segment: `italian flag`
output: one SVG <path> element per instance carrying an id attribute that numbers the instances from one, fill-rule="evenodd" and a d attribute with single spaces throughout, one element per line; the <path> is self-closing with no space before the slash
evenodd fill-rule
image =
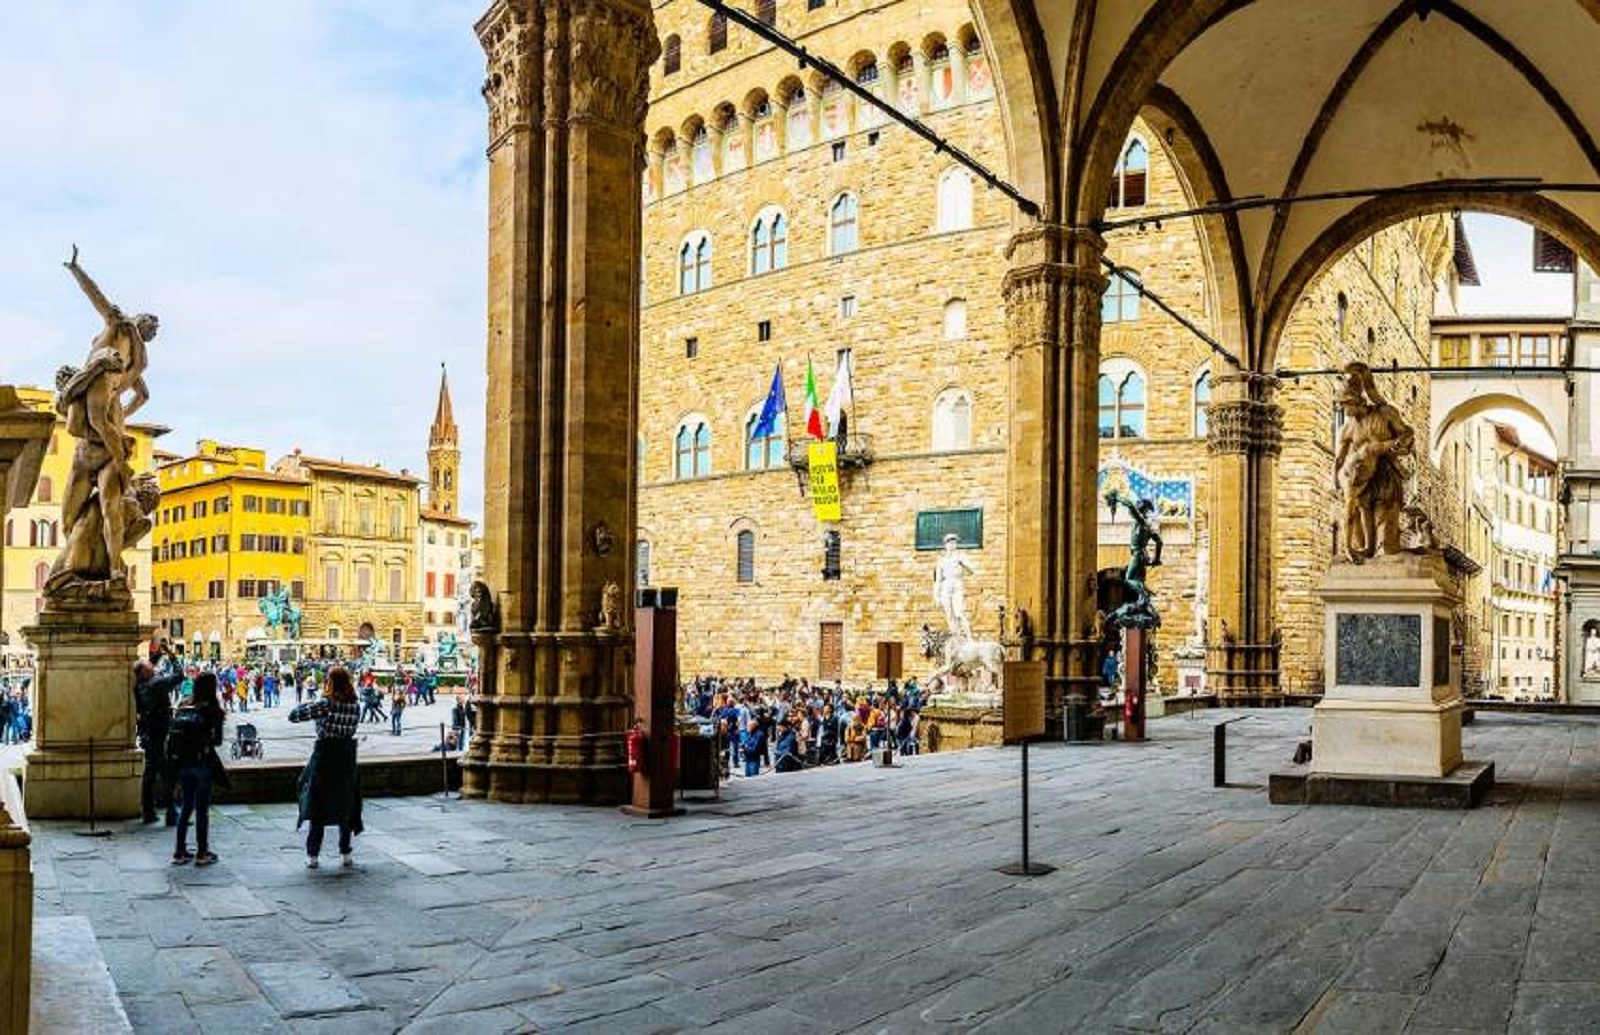
<path id="1" fill-rule="evenodd" d="M 818 403 L 818 396 L 814 371 L 811 361 L 808 357 L 805 391 L 805 423 L 807 432 L 819 440 L 825 440 L 826 436 Z"/>

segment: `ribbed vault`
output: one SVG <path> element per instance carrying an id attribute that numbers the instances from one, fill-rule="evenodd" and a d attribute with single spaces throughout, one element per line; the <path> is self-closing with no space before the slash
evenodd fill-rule
<path id="1" fill-rule="evenodd" d="M 1047 67 L 1057 85 L 1059 142 L 1039 145 L 1044 154 L 1058 147 L 1066 167 L 1050 209 L 1065 223 L 1084 226 L 1101 217 L 1109 178 L 1132 119 L 1147 104 L 1182 113 L 1183 127 L 1211 168 L 1212 197 L 1293 196 L 1321 192 L 1433 185 L 1426 195 L 1406 198 L 1354 199 L 1257 209 L 1228 216 L 1224 238 L 1236 244 L 1245 350 L 1254 368 L 1267 370 L 1283 317 L 1311 276 L 1376 229 L 1419 213 L 1457 206 L 1503 212 L 1556 231 L 1593 261 L 1600 258 L 1600 194 L 1554 191 L 1481 197 L 1460 188 L 1460 181 L 1528 177 L 1550 183 L 1600 183 L 1600 0 L 1341 0 L 1335 3 L 1276 0 L 978 0 L 986 21 L 1038 26 L 1026 60 L 999 71 L 1015 83 Z"/>

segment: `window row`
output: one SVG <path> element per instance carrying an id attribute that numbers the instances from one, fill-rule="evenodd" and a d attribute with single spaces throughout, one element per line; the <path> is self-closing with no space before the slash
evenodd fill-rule
<path id="1" fill-rule="evenodd" d="M 356 564 L 354 595 L 348 598 L 343 595 L 345 588 L 342 583 L 342 565 L 336 562 L 324 565 L 322 586 L 325 600 L 349 599 L 366 602 L 376 602 L 374 569 L 368 564 Z M 404 568 L 398 565 L 392 565 L 386 569 L 387 583 L 387 602 L 406 602 Z"/>
<path id="2" fill-rule="evenodd" d="M 28 548 L 53 548 L 60 545 L 60 526 L 56 520 L 39 518 L 26 521 L 28 532 Z M 4 541 L 6 546 L 20 545 L 16 540 L 14 519 L 7 519 L 4 531 Z"/>
<path id="3" fill-rule="evenodd" d="M 221 554 L 229 552 L 230 537 L 226 535 L 215 535 L 208 538 L 200 537 L 186 541 L 180 540 L 171 542 L 163 541 L 157 545 L 154 551 L 154 559 L 163 562 L 202 557 L 208 554 Z M 240 534 L 238 552 L 247 552 L 300 555 L 305 553 L 305 539 L 299 536 L 291 537 L 276 535 Z"/>
<path id="4" fill-rule="evenodd" d="M 756 582 L 757 562 L 756 533 L 747 527 L 735 533 L 732 572 L 736 584 L 752 584 Z M 824 580 L 835 581 L 841 577 L 842 537 L 838 529 L 829 529 L 823 532 L 821 540 L 821 567 L 819 573 Z M 636 544 L 636 576 L 638 585 L 642 587 L 650 585 L 652 546 L 648 540 L 641 539 Z"/>
<path id="5" fill-rule="evenodd" d="M 660 126 L 650 134 L 649 162 L 644 184 L 647 203 L 818 143 L 841 143 L 850 133 L 874 130 L 889 123 L 887 115 L 818 71 L 803 80 L 798 74 L 785 77 L 771 94 L 761 86 L 749 91 L 740 105 L 726 102 L 715 108 L 708 118 L 695 113 L 676 127 Z M 869 50 L 860 50 L 844 69 L 858 85 L 912 117 L 963 103 L 993 98 L 994 90 L 989 64 L 977 35 L 970 25 L 961 28 L 955 47 L 940 33 L 930 34 L 916 50 L 902 41 L 889 47 L 886 62 Z M 676 73 L 675 36 L 666 38 L 662 65 L 667 76 Z"/>
<path id="6" fill-rule="evenodd" d="M 452 598 L 456 595 L 457 577 L 455 573 L 445 573 L 441 578 L 436 572 L 426 572 L 425 577 L 424 596 L 431 597 L 442 596 Z M 442 583 L 442 593 L 438 590 Z"/>
<path id="7" fill-rule="evenodd" d="M 1144 372 L 1129 360 L 1113 359 L 1102 364 L 1097 386 L 1098 426 L 1100 439 L 1142 439 L 1147 437 L 1147 380 Z M 1205 438 L 1209 429 L 1207 413 L 1211 397 L 1211 374 L 1208 368 L 1197 372 L 1191 384 L 1191 424 L 1193 435 L 1198 438 Z"/>
<path id="8" fill-rule="evenodd" d="M 1566 336 L 1547 333 L 1443 335 L 1438 338 L 1438 365 L 1448 367 L 1490 366 L 1495 367 L 1529 366 L 1548 367 L 1558 364 L 1567 344 Z"/>
<path id="9" fill-rule="evenodd" d="M 972 394 L 963 388 L 949 388 L 939 393 L 934 402 L 931 423 L 931 449 L 938 452 L 960 451 L 973 448 L 974 407 Z M 712 456 L 713 436 L 709 421 L 700 415 L 691 415 L 680 423 L 674 435 L 672 477 L 675 481 L 707 477 L 713 473 Z M 758 407 L 747 416 L 743 429 L 743 470 L 752 471 L 785 468 L 787 461 L 787 442 L 785 430 L 781 425 L 767 435 L 758 435 L 760 414 Z M 642 468 L 646 446 L 641 435 L 639 447 Z"/>

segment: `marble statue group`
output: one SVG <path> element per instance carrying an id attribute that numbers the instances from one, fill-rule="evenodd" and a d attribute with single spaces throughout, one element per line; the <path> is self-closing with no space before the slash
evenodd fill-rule
<path id="1" fill-rule="evenodd" d="M 931 691 L 944 691 L 953 680 L 960 680 L 964 686 L 980 688 L 981 692 L 992 693 L 999 688 L 1005 656 L 1004 648 L 999 642 L 974 639 L 966 605 L 965 580 L 968 575 L 977 573 L 975 567 L 959 550 L 959 537 L 948 533 L 943 540 L 943 549 L 934 566 L 933 598 L 946 620 L 947 631 L 939 643 L 940 668 L 926 680 Z"/>
<path id="2" fill-rule="evenodd" d="M 82 367 L 63 366 L 57 373 L 55 405 L 76 443 L 62 505 L 62 527 L 65 541 L 44 585 L 45 596 L 54 604 L 123 604 L 131 599 L 123 553 L 148 532 L 161 494 L 153 474 L 135 477 L 132 462 L 133 441 L 126 431 L 126 420 L 149 400 L 144 374 L 148 365 L 147 345 L 156 335 L 160 322 L 151 314 L 128 316 L 108 299 L 78 263 L 77 246 L 65 265 L 104 322 Z"/>

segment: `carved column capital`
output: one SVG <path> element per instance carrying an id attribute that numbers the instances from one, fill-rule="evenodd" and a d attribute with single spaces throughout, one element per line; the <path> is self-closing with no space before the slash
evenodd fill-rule
<path id="1" fill-rule="evenodd" d="M 1267 374 L 1229 374 L 1214 379 L 1214 390 L 1224 398 L 1215 398 L 1207 407 L 1207 448 L 1211 455 L 1248 454 L 1275 456 L 1280 455 L 1283 436 L 1283 408 L 1270 400 L 1279 382 Z"/>
<path id="2" fill-rule="evenodd" d="M 489 149 L 492 153 L 515 130 L 536 124 L 540 116 L 542 65 L 540 58 L 543 17 L 541 5 L 523 0 L 496 0 L 475 27 L 486 56 L 486 76 L 481 91 L 489 109 Z"/>
<path id="3" fill-rule="evenodd" d="M 602 124 L 627 132 L 642 132 L 648 103 L 649 69 L 662 52 L 648 6 L 627 0 L 570 0 L 571 92 L 570 119 Z"/>

